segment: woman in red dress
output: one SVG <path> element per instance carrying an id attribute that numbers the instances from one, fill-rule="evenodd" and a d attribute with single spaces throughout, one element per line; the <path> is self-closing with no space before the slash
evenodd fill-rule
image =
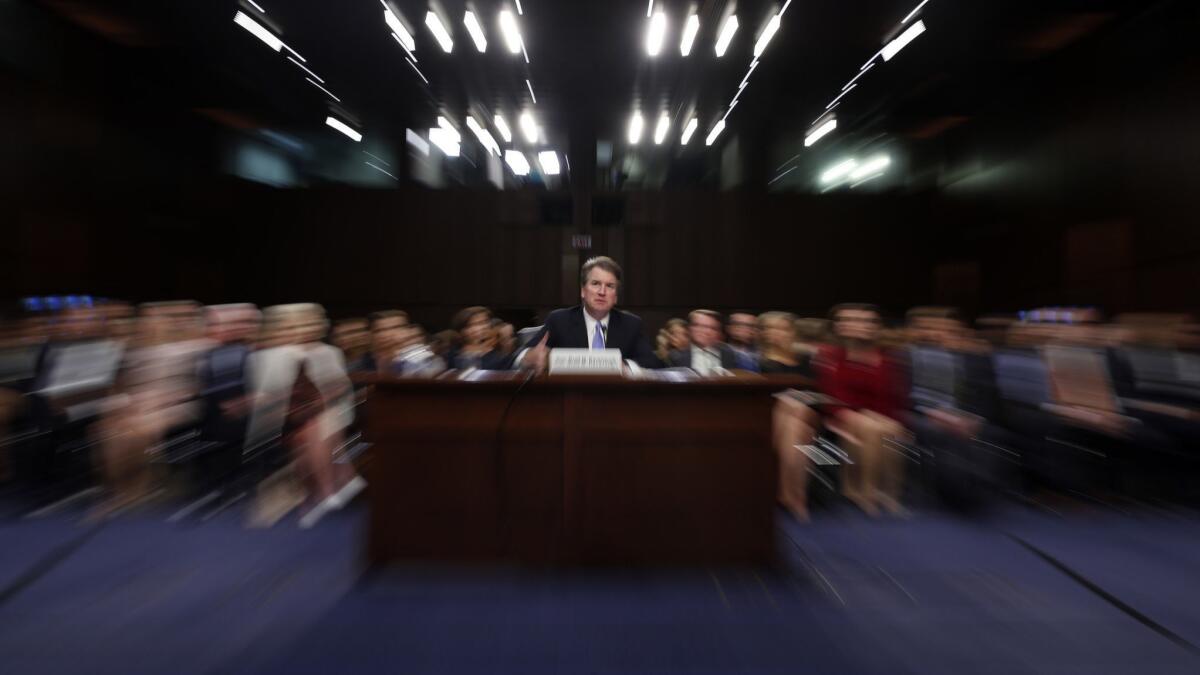
<path id="1" fill-rule="evenodd" d="M 816 357 L 816 370 L 821 391 L 839 402 L 827 410 L 825 425 L 840 437 L 854 464 L 844 466 L 842 489 L 844 495 L 871 516 L 883 509 L 894 514 L 903 511 L 899 502 L 903 477 L 903 456 L 889 445 L 890 441 L 907 435 L 899 419 L 905 407 L 905 387 L 902 368 L 880 344 L 881 317 L 876 307 L 863 304 L 847 304 L 835 307 L 832 314 L 838 344 L 824 347 Z"/>

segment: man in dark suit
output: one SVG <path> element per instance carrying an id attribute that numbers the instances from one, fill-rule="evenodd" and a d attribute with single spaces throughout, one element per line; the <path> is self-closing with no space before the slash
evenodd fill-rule
<path id="1" fill-rule="evenodd" d="M 671 351 L 668 355 L 669 366 L 691 368 L 701 375 L 710 375 L 718 368 L 729 370 L 744 367 L 735 350 L 722 341 L 722 316 L 713 310 L 699 309 L 689 313 L 689 333 L 691 344 L 688 349 Z"/>
<path id="2" fill-rule="evenodd" d="M 529 350 L 517 358 L 521 366 L 543 371 L 547 364 L 548 350 L 558 348 L 599 349 L 620 349 L 623 359 L 633 361 L 642 367 L 655 368 L 662 366 L 643 333 L 641 319 L 636 315 L 615 309 L 622 273 L 620 266 L 612 258 L 600 256 L 589 259 L 581 268 L 581 305 L 551 312 L 542 328 L 528 343 Z"/>
<path id="3" fill-rule="evenodd" d="M 1007 473 L 1003 450 L 1013 444 L 1009 434 L 995 424 L 1000 408 L 991 354 L 972 336 L 955 309 L 941 307 L 918 307 L 908 312 L 908 327 L 912 342 L 906 352 L 910 388 L 908 398 L 910 402 L 907 425 L 914 430 L 918 444 L 934 458 L 930 472 L 936 492 L 956 503 L 969 505 L 1000 485 Z"/>

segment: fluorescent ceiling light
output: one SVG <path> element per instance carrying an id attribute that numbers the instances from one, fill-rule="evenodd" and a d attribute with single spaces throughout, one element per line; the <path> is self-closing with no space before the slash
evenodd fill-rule
<path id="1" fill-rule="evenodd" d="M 863 75 L 868 71 L 875 66 L 875 62 L 872 61 L 849 81 L 842 89 L 844 91 L 849 88 Z"/>
<path id="2" fill-rule="evenodd" d="M 306 72 L 319 82 L 324 83 L 325 81 L 312 71 L 294 58 L 290 55 L 286 58 L 300 68 Z"/>
<path id="3" fill-rule="evenodd" d="M 392 165 L 382 158 L 367 151 L 363 150 L 362 152 L 366 155 L 386 166 L 390 167 Z"/>
<path id="4" fill-rule="evenodd" d="M 249 4 L 261 13 L 265 15 L 268 12 L 264 9 L 253 0 L 247 0 Z"/>
<path id="5" fill-rule="evenodd" d="M 722 57 L 725 53 L 738 27 L 738 23 L 736 15 L 730 15 L 724 22 L 720 31 L 718 39 L 715 45 L 715 52 L 717 57 Z"/>
<path id="6" fill-rule="evenodd" d="M 695 131 L 698 125 L 698 120 L 694 116 L 686 125 L 681 136 L 681 144 L 686 145 Z"/>
<path id="7" fill-rule="evenodd" d="M 857 87 L 857 83 L 853 83 L 839 94 L 836 98 L 827 105 L 826 110 L 828 110 L 838 103 L 844 96 Z"/>
<path id="8" fill-rule="evenodd" d="M 522 38 L 515 18 L 511 12 L 507 10 L 502 10 L 499 15 L 500 27 L 509 51 L 514 54 L 522 52 Z"/>
<path id="9" fill-rule="evenodd" d="M 866 161 L 849 173 L 849 179 L 856 181 L 880 173 L 887 168 L 890 163 L 890 158 L 886 155 L 878 155 Z"/>
<path id="10" fill-rule="evenodd" d="M 491 135 L 489 131 L 477 122 L 473 116 L 468 116 L 466 123 L 468 127 L 476 136 L 484 147 L 490 152 L 494 152 L 497 156 L 501 155 L 499 147 L 495 140 Z"/>
<path id="11" fill-rule="evenodd" d="M 412 51 L 407 48 L 404 44 L 400 37 L 394 32 L 392 32 L 391 35 L 404 50 L 409 60 L 414 61 L 415 63 L 416 57 Z"/>
<path id="12" fill-rule="evenodd" d="M 350 127 L 342 121 L 330 116 L 325 120 L 325 124 L 341 132 L 356 142 L 361 141 L 362 137 L 362 134 Z"/>
<path id="13" fill-rule="evenodd" d="M 455 127 L 443 116 L 438 116 L 437 121 L 439 128 L 443 129 L 448 133 L 451 138 L 457 142 L 461 142 L 461 136 Z"/>
<path id="14" fill-rule="evenodd" d="M 630 144 L 637 144 L 640 140 L 641 135 L 644 123 L 643 116 L 639 113 L 633 113 L 628 130 L 628 139 Z"/>
<path id="15" fill-rule="evenodd" d="M 440 126 L 435 128 L 431 128 L 428 133 L 429 141 L 443 152 L 447 157 L 458 157 L 460 153 L 460 146 L 461 138 L 457 131 L 447 126 Z M 439 117 L 439 124 L 445 120 Z"/>
<path id="16" fill-rule="evenodd" d="M 389 172 L 375 164 L 369 161 L 366 161 L 365 164 L 370 167 L 398 181 L 398 179 L 395 175 Z"/>
<path id="17" fill-rule="evenodd" d="M 510 129 L 505 120 L 501 115 L 498 114 L 494 116 L 493 123 L 506 143 L 512 143 L 512 134 Z"/>
<path id="18" fill-rule="evenodd" d="M 660 53 L 665 36 L 666 30 L 666 17 L 664 12 L 659 12 L 654 14 L 650 21 L 646 41 L 646 47 L 647 51 L 650 56 L 656 56 Z"/>
<path id="19" fill-rule="evenodd" d="M 560 172 L 560 164 L 556 153 L 552 151 L 543 151 L 538 154 L 538 159 L 544 174 L 549 175 L 558 175 Z"/>
<path id="20" fill-rule="evenodd" d="M 810 123 L 810 126 L 814 126 L 823 119 L 824 119 L 826 115 L 830 114 L 831 110 L 832 109 L 828 109 L 823 112 L 816 118 Z"/>
<path id="21" fill-rule="evenodd" d="M 515 175 L 524 176 L 528 174 L 530 169 L 529 164 L 524 155 L 520 151 L 512 150 L 508 150 L 505 154 L 505 160 Z"/>
<path id="22" fill-rule="evenodd" d="M 279 52 L 283 46 L 282 41 L 259 23 L 241 11 L 237 11 L 234 22 L 241 26 L 265 43 L 275 51 Z"/>
<path id="23" fill-rule="evenodd" d="M 430 84 L 428 80 L 416 65 L 414 61 L 410 58 L 406 58 L 406 61 L 426 84 Z"/>
<path id="24" fill-rule="evenodd" d="M 881 54 L 885 61 L 889 61 L 901 50 L 926 30 L 923 21 L 918 21 L 890 42 L 882 49 Z"/>
<path id="25" fill-rule="evenodd" d="M 468 10 L 464 15 L 464 23 L 470 36 L 475 44 L 479 52 L 486 52 L 487 42 L 481 27 L 474 13 Z"/>
<path id="26" fill-rule="evenodd" d="M 385 7 L 384 18 L 387 25 L 391 28 L 397 39 L 404 48 L 410 52 L 415 51 L 415 39 L 400 20 L 389 8 Z"/>
<path id="27" fill-rule="evenodd" d="M 654 0 L 648 0 L 647 13 L 646 15 L 649 19 L 652 15 Z"/>
<path id="28" fill-rule="evenodd" d="M 520 115 L 519 124 L 526 139 L 529 143 L 536 143 L 538 139 L 538 127 L 531 113 L 525 112 Z"/>
<path id="29" fill-rule="evenodd" d="M 828 184 L 836 182 L 845 177 L 858 166 L 857 162 L 854 158 L 849 158 L 833 166 L 822 173 L 820 177 L 821 183 Z"/>
<path id="30" fill-rule="evenodd" d="M 526 78 L 527 87 L 530 93 L 532 102 L 535 104 L 537 103 L 536 98 L 530 80 Z"/>
<path id="31" fill-rule="evenodd" d="M 705 146 L 711 146 L 725 127 L 725 119 L 720 119 L 710 132 L 705 142 Z"/>
<path id="32" fill-rule="evenodd" d="M 781 22 L 780 15 L 776 14 L 771 19 L 757 41 L 754 48 L 753 54 L 756 59 L 761 55 L 778 29 Z"/>
<path id="33" fill-rule="evenodd" d="M 449 33 L 435 12 L 429 11 L 424 19 L 427 26 L 444 51 L 448 53 L 452 52 L 453 46 L 453 41 Z"/>
<path id="34" fill-rule="evenodd" d="M 748 80 L 752 73 L 759 63 L 759 62 L 756 58 L 751 64 L 746 74 L 743 79 L 739 85 L 739 90 L 743 88 L 748 82 Z"/>
<path id="35" fill-rule="evenodd" d="M 804 142 L 804 147 L 810 147 L 826 135 L 836 129 L 837 125 L 837 119 L 832 117 L 829 119 L 806 136 Z"/>
<path id="36" fill-rule="evenodd" d="M 516 7 L 519 15 L 523 15 L 523 9 L 520 0 L 515 0 Z"/>
<path id="37" fill-rule="evenodd" d="M 412 129 L 406 129 L 406 141 L 423 154 L 427 156 L 429 153 L 429 144 Z"/>
<path id="38" fill-rule="evenodd" d="M 921 10 L 921 9 L 929 0 L 922 0 L 911 12 L 902 19 L 901 24 L 905 24 L 916 14 Z"/>
<path id="39" fill-rule="evenodd" d="M 340 98 L 339 98 L 327 89 L 317 82 L 311 78 L 306 77 L 305 79 L 311 84 L 321 90 L 337 102 L 341 102 Z"/>
<path id="40" fill-rule="evenodd" d="M 699 29 L 700 23 L 697 14 L 690 14 L 685 23 L 680 45 L 681 56 L 688 56 L 692 48 L 694 41 Z"/>
<path id="41" fill-rule="evenodd" d="M 667 114 L 663 113 L 660 117 L 655 130 L 654 137 L 654 143 L 657 145 L 661 144 L 665 138 L 666 134 L 669 129 L 670 121 Z"/>

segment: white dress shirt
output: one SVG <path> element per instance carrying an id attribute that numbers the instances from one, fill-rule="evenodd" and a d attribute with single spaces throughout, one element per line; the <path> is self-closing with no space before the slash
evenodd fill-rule
<path id="1" fill-rule="evenodd" d="M 693 344 L 691 347 L 691 368 L 701 375 L 709 375 L 721 367 L 721 359 L 715 347 L 706 349 L 697 346 Z"/>
<path id="2" fill-rule="evenodd" d="M 605 316 L 598 320 L 594 318 L 584 309 L 583 311 L 587 334 L 587 344 L 589 349 L 591 349 L 595 333 L 597 322 L 602 326 L 601 331 L 607 349 L 608 344 L 607 339 L 608 324 L 610 315 L 606 314 Z"/>

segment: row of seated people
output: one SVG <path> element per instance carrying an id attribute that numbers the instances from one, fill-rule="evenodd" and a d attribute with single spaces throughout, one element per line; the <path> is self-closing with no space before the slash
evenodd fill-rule
<path id="1" fill-rule="evenodd" d="M 1106 497 L 1137 495 L 1188 495 L 1188 480 L 1195 474 L 1200 427 L 1200 346 L 1194 324 L 1186 317 L 1128 316 L 1119 324 L 1101 324 L 1096 310 L 1045 310 L 982 336 L 970 330 L 952 309 L 921 307 L 910 312 L 905 327 L 885 335 L 878 310 L 865 304 L 836 307 L 831 316 L 833 340 L 817 350 L 812 361 L 819 389 L 829 399 L 812 402 L 783 400 L 776 411 L 777 442 L 782 466 L 781 501 L 800 517 L 807 517 L 807 487 L 819 430 L 834 438 L 850 459 L 840 479 L 844 495 L 869 513 L 904 511 L 900 504 L 905 467 L 919 464 L 929 486 L 942 496 L 962 502 L 993 490 L 1010 488 L 1021 478 L 1060 492 Z"/>
<path id="2" fill-rule="evenodd" d="M 144 501 L 161 490 L 160 485 L 175 463 L 187 467 L 200 487 L 218 490 L 236 482 L 252 460 L 263 459 L 269 465 L 286 465 L 305 487 L 296 501 L 308 500 L 305 525 L 345 503 L 366 485 L 347 461 L 336 461 L 353 429 L 355 397 L 340 350 L 324 342 L 329 327 L 318 304 L 279 305 L 262 311 L 249 304 L 202 307 L 190 301 L 146 303 L 137 308 L 119 304 L 71 308 L 48 320 L 36 318 L 5 332 L 1 353 L 3 396 L 0 420 L 6 431 L 5 469 L 38 495 L 57 495 L 56 482 L 88 483 L 98 475 L 106 495 L 92 513 L 103 517 Z"/>
<path id="3" fill-rule="evenodd" d="M 778 398 L 773 431 L 781 468 L 779 498 L 797 517 L 807 517 L 809 481 L 832 456 L 841 457 L 840 491 L 867 513 L 902 512 L 906 469 L 918 458 L 936 487 L 952 497 L 999 486 L 1016 473 L 1035 476 L 1039 483 L 1072 489 L 1113 486 L 1111 476 L 1128 477 L 1135 466 L 1187 467 L 1200 430 L 1200 361 L 1195 330 L 1186 317 L 1146 317 L 1130 323 L 1104 325 L 1090 309 L 1032 314 L 985 341 L 947 308 L 912 310 L 904 327 L 886 331 L 879 310 L 867 304 L 837 306 L 828 319 L 799 319 L 785 312 L 721 314 L 703 309 L 667 322 L 658 336 L 658 355 L 665 364 L 711 375 L 740 370 L 812 376 L 814 389 Z M 347 374 L 374 371 L 419 377 L 454 370 L 520 368 L 523 340 L 482 306 L 467 308 L 455 316 L 452 329 L 429 336 L 398 309 L 336 322 L 330 331 L 318 305 L 284 305 L 260 311 L 252 305 L 199 306 L 188 301 L 69 309 L 49 321 L 29 321 L 5 333 L 0 420 L 10 439 L 41 438 L 14 468 L 28 475 L 46 475 L 38 460 L 60 456 L 66 437 L 99 472 L 111 497 L 104 508 L 117 509 L 146 497 L 156 472 L 150 459 L 179 447 L 193 448 L 205 479 L 216 485 L 231 479 L 261 447 L 280 446 L 307 485 L 310 523 L 363 487 L 349 463 L 334 460 L 353 432 L 354 409 L 364 392 L 354 392 Z"/>
<path id="4" fill-rule="evenodd" d="M 932 487 L 945 497 L 962 500 L 1025 480 L 1062 490 L 1120 490 L 1113 480 L 1131 480 L 1140 461 L 1168 476 L 1187 459 L 1200 431 L 1200 357 L 1195 329 L 1188 316 L 1127 316 L 1122 324 L 1102 325 L 1095 310 L 1046 310 L 975 332 L 949 308 L 918 308 L 909 312 L 905 325 L 887 330 L 878 309 L 869 305 L 841 305 L 827 319 L 799 318 L 785 312 L 720 314 L 703 308 L 667 322 L 658 333 L 655 354 L 664 366 L 691 369 L 704 376 L 739 371 L 810 376 L 819 398 L 806 391 L 780 398 L 775 410 L 774 437 L 782 466 L 779 500 L 799 517 L 807 517 L 807 486 L 817 464 L 832 458 L 816 444 L 820 440 L 843 458 L 839 479 L 842 494 L 868 513 L 902 512 L 905 468 L 919 460 Z M 522 346 L 533 347 L 533 338 L 513 340 L 511 326 L 492 316 L 485 307 L 472 307 L 459 312 L 452 332 L 426 341 L 402 312 L 389 312 L 337 324 L 333 337 L 352 363 L 391 373 L 430 374 L 452 369 L 521 367 Z M 536 336 L 537 326 L 520 333 Z"/>

